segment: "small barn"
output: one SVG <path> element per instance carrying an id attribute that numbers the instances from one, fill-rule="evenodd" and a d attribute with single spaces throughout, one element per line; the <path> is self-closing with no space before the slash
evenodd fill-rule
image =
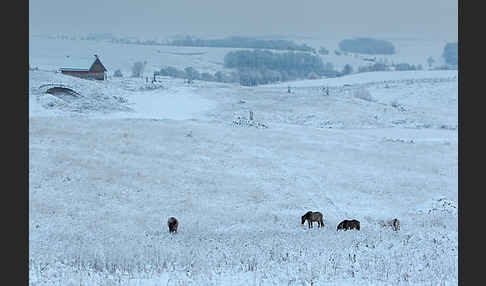
<path id="1" fill-rule="evenodd" d="M 81 78 L 86 79 L 106 80 L 106 72 L 107 70 L 101 62 L 98 56 L 94 55 L 95 56 L 95 60 L 94 61 L 88 69 L 82 68 L 78 68 L 64 67 L 60 69 L 61 73 L 64 74 Z"/>
<path id="2" fill-rule="evenodd" d="M 309 78 L 307 79 L 319 79 L 319 75 L 316 73 L 312 71 L 312 72 L 309 73 L 307 77 Z"/>

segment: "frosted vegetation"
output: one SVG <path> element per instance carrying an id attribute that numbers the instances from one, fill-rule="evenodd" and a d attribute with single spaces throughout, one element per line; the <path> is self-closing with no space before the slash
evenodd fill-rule
<path id="1" fill-rule="evenodd" d="M 148 82 L 142 77 L 113 77 L 101 82 L 78 79 L 49 71 L 58 61 L 63 45 L 54 45 L 52 56 L 31 50 L 30 64 L 41 68 L 29 71 L 29 284 L 34 285 L 427 285 L 456 285 L 458 281 L 457 168 L 457 71 L 369 72 L 328 79 L 306 80 L 252 87 L 196 80 L 190 85 L 177 78 L 157 76 L 157 82 Z M 180 66 L 190 66 L 202 70 L 212 61 L 223 61 L 224 53 L 215 53 L 207 47 L 204 55 L 185 56 Z M 324 228 L 301 226 L 301 216 L 310 210 L 323 212 Z M 109 69 L 117 54 L 122 63 L 127 47 L 112 45 L 104 48 L 111 51 L 104 65 Z M 336 231 L 336 227 L 343 219 L 359 219 L 361 231 Z M 44 93 L 53 85 L 64 86 L 76 91 L 80 96 Z M 178 234 L 169 235 L 166 219 L 175 216 L 180 222 Z M 402 223 L 397 233 L 379 222 L 397 217 Z M 126 61 L 120 67 L 113 63 L 113 69 L 129 75 L 134 62 Z M 73 48 L 62 50 L 80 58 L 87 51 Z M 145 72 L 157 70 L 152 57 L 145 67 Z M 151 50 L 141 46 L 131 50 L 135 56 Z"/>

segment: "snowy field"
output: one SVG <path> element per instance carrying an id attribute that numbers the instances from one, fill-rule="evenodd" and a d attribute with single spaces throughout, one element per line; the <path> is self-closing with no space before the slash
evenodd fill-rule
<path id="1" fill-rule="evenodd" d="M 201 82 L 186 86 L 182 79 L 159 78 L 156 84 L 128 77 L 98 82 L 74 78 L 49 71 L 29 71 L 29 281 L 31 285 L 456 285 L 458 281 L 458 230 L 457 219 L 458 165 L 457 71 L 398 72 L 355 74 L 341 78 L 287 83 L 249 88 L 235 85 Z M 54 55 L 71 52 L 67 46 L 54 51 L 35 49 L 31 42 L 31 61 L 55 66 Z M 320 211 L 324 214 L 324 229 L 302 227 L 300 219 L 307 210 Z M 113 49 L 113 59 L 103 63 L 111 70 L 110 64 L 143 54 L 139 50 L 130 52 Z M 336 232 L 337 223 L 345 219 L 359 219 L 361 231 Z M 44 93 L 52 85 L 70 87 L 80 96 Z M 397 217 L 402 223 L 398 232 L 380 226 L 379 221 Z M 168 235 L 167 220 L 172 215 L 180 220 L 179 233 Z M 329 95 L 325 95 L 321 87 L 329 87 Z"/>

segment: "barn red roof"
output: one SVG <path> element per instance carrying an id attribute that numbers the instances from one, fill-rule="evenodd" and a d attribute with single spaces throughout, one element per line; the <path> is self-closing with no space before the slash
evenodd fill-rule
<path id="1" fill-rule="evenodd" d="M 91 72 L 89 71 L 96 72 L 104 72 L 108 70 L 104 67 L 104 66 L 99 59 L 97 55 L 95 55 L 95 60 L 91 65 L 89 68 L 78 68 L 64 67 L 60 68 L 61 71 L 74 72 Z"/>

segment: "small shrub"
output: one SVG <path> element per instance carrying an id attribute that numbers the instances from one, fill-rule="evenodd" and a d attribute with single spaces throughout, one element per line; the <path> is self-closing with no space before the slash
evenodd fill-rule
<path id="1" fill-rule="evenodd" d="M 347 64 L 343 67 L 343 69 L 341 73 L 343 75 L 347 75 L 352 73 L 353 71 L 353 69 L 351 65 Z"/>
<path id="2" fill-rule="evenodd" d="M 329 54 L 329 50 L 324 47 L 321 47 L 319 50 L 319 54 L 323 55 L 327 55 Z"/>
<path id="3" fill-rule="evenodd" d="M 187 67 L 184 69 L 185 77 L 186 78 L 190 80 L 199 80 L 200 78 L 200 74 L 197 70 L 192 67 Z"/>
<path id="4" fill-rule="evenodd" d="M 431 69 L 433 65 L 435 62 L 434 58 L 431 56 L 430 55 L 427 59 L 427 61 L 429 69 Z"/>
<path id="5" fill-rule="evenodd" d="M 168 73 L 167 68 L 161 68 L 161 69 L 158 74 L 160 76 L 169 76 L 169 71 Z"/>
<path id="6" fill-rule="evenodd" d="M 123 77 L 123 75 L 120 69 L 117 69 L 114 73 L 114 75 L 112 76 L 117 77 Z"/>
<path id="7" fill-rule="evenodd" d="M 164 69 L 161 69 L 160 74 L 164 76 L 168 76 L 176 78 L 183 78 L 185 77 L 185 73 L 184 71 L 172 66 L 169 66 Z"/>
<path id="8" fill-rule="evenodd" d="M 202 72 L 200 76 L 201 80 L 206 81 L 216 81 L 216 79 L 214 75 L 208 72 Z"/>
<path id="9" fill-rule="evenodd" d="M 140 62 L 135 62 L 132 67 L 132 77 L 141 77 L 145 68 L 146 62 L 142 62 L 138 61 Z"/>

